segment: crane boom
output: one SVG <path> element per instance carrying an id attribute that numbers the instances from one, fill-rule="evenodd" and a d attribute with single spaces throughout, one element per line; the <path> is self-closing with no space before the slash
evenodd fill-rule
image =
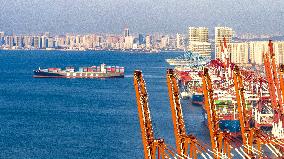
<path id="1" fill-rule="evenodd" d="M 250 120 L 250 116 L 246 109 L 246 105 L 245 101 L 244 90 L 243 81 L 241 76 L 240 71 L 238 66 L 235 66 L 234 69 L 234 76 L 233 74 L 235 88 L 236 94 L 237 106 L 239 117 L 240 122 L 241 132 L 243 143 L 245 147 L 244 151 L 250 156 L 252 156 L 252 148 L 253 142 L 254 130 L 252 127 L 251 129 L 249 124 Z"/>
<path id="2" fill-rule="evenodd" d="M 138 109 L 138 114 L 140 119 L 140 123 L 142 138 L 142 140 L 144 148 L 145 159 L 151 159 L 153 155 L 153 148 L 151 145 L 154 141 L 154 136 L 151 119 L 150 115 L 150 111 L 149 107 L 147 90 L 146 89 L 146 85 L 142 75 L 142 72 L 140 71 L 135 71 L 134 74 L 134 85 L 136 94 L 136 98 Z"/>
<path id="3" fill-rule="evenodd" d="M 175 150 L 172 150 L 168 148 L 163 139 L 155 139 L 150 114 L 150 112 L 148 100 L 148 94 L 146 88 L 146 84 L 143 78 L 142 71 L 136 70 L 134 73 L 134 86 L 136 94 L 136 98 L 138 111 L 138 115 L 140 120 L 140 124 L 142 139 L 142 141 L 144 149 L 144 155 L 145 159 L 151 159 L 162 158 L 162 159 L 180 156 Z"/>
<path id="4" fill-rule="evenodd" d="M 169 97 L 170 101 L 170 105 L 172 114 L 172 118 L 174 127 L 174 132 L 176 140 L 176 145 L 178 153 L 183 154 L 186 156 L 187 156 L 187 149 L 186 151 L 187 144 L 184 138 L 186 135 L 186 131 L 183 116 L 182 111 L 179 94 L 179 89 L 177 81 L 174 76 L 174 73 L 172 69 L 168 69 L 167 74 L 167 81 Z"/>
<path id="5" fill-rule="evenodd" d="M 183 156 L 188 156 L 188 148 L 190 149 L 190 153 L 189 157 L 194 159 L 198 159 L 197 158 L 198 153 L 205 152 L 208 150 L 197 140 L 195 136 L 186 134 L 186 130 L 183 117 L 182 108 L 180 100 L 180 94 L 179 90 L 178 81 L 174 74 L 174 72 L 172 69 L 168 69 L 167 72 L 167 79 L 168 91 L 171 109 L 174 128 L 174 132 L 176 140 L 176 142 L 177 152 Z"/>
<path id="6" fill-rule="evenodd" d="M 279 138 L 284 138 L 283 119 L 284 114 L 283 113 L 283 104 L 284 96 L 283 92 L 284 88 L 283 77 L 283 66 L 277 67 L 276 65 L 275 54 L 273 48 L 273 44 L 271 40 L 269 40 L 269 45 L 268 43 L 269 51 L 264 54 L 264 61 L 266 77 L 268 81 L 268 85 L 271 102 L 272 108 L 274 112 L 274 121 L 272 131 L 273 135 L 274 135 Z"/>
<path id="7" fill-rule="evenodd" d="M 204 74 L 202 75 L 203 87 L 204 99 L 204 103 L 205 109 L 207 113 L 208 126 L 210 134 L 211 143 L 212 147 L 212 150 L 216 152 L 216 153 L 214 158 L 218 158 L 218 155 L 216 155 L 217 154 L 221 152 L 222 145 L 222 141 L 220 138 L 222 137 L 219 127 L 218 119 L 216 111 L 216 107 L 214 103 L 213 94 L 212 83 L 209 75 L 208 68 L 204 68 Z"/>

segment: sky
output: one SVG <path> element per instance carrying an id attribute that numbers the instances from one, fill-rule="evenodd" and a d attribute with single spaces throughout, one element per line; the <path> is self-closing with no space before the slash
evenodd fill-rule
<path id="1" fill-rule="evenodd" d="M 132 33 L 152 33 L 156 32 L 167 33 L 186 33 L 189 26 L 201 26 L 208 27 L 212 35 L 215 26 L 226 26 L 231 27 L 235 30 L 237 34 L 245 33 L 264 34 L 280 33 L 284 35 L 284 0 L 0 0 L 0 31 L 19 33 L 20 34 L 31 33 L 50 32 L 55 34 L 76 33 L 121 33 L 124 28 L 128 27 Z"/>

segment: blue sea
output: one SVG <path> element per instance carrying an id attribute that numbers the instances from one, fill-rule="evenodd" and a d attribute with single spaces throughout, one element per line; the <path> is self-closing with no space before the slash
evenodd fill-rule
<path id="1" fill-rule="evenodd" d="M 63 158 L 74 159 L 107 158 L 123 159 L 127 158 L 134 159 L 144 158 L 138 114 L 133 83 L 133 72 L 137 69 L 142 70 L 147 84 L 153 128 L 156 138 L 164 138 L 166 143 L 175 147 L 175 142 L 166 82 L 166 69 L 170 67 L 164 59 L 179 56 L 183 53 L 161 53 L 157 54 L 97 51 L 83 52 L 43 51 L 0 51 L 0 158 L 7 159 L 37 159 L 41 158 L 48 159 L 59 159 Z M 97 65 L 102 64 L 125 66 L 125 78 L 109 79 L 38 79 L 32 78 L 33 70 L 38 68 L 74 66 L 76 67 Z M 187 132 L 195 135 L 202 141 L 209 144 L 209 130 L 204 126 L 201 107 L 190 105 L 188 101 L 182 101 L 183 111 Z"/>

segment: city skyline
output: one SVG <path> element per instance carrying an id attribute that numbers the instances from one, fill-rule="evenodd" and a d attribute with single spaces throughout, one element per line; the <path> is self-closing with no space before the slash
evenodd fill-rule
<path id="1" fill-rule="evenodd" d="M 275 1 L 256 0 L 248 2 L 244 0 L 236 0 L 228 2 L 224 1 L 214 1 L 204 0 L 200 1 L 194 0 L 189 1 L 181 0 L 177 1 L 171 0 L 166 1 L 135 0 L 122 1 L 108 0 L 104 1 L 92 0 L 76 0 L 71 3 L 64 0 L 41 0 L 43 1 L 35 0 L 22 1 L 18 0 L 11 1 L 5 0 L 0 0 L 1 4 L 0 15 L 0 30 L 9 33 L 13 32 L 18 34 L 31 33 L 49 32 L 57 34 L 76 33 L 80 34 L 85 33 L 121 33 L 121 28 L 128 27 L 138 33 L 152 33 L 156 32 L 177 33 L 186 33 L 188 26 L 203 26 L 209 28 L 209 32 L 213 32 L 214 26 L 226 26 L 234 28 L 238 33 L 271 34 L 284 34 L 284 25 L 281 21 L 284 17 L 284 12 L 282 7 L 284 2 L 279 0 Z"/>

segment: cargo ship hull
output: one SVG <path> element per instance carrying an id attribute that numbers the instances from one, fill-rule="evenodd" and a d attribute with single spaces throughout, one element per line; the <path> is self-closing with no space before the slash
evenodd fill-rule
<path id="1" fill-rule="evenodd" d="M 192 102 L 192 104 L 196 105 L 201 106 L 204 104 L 204 95 L 202 94 L 194 94 L 191 96 Z"/>
<path id="2" fill-rule="evenodd" d="M 227 118 L 226 117 L 224 118 L 219 119 L 219 127 L 221 130 L 221 131 L 225 132 L 229 132 L 231 135 L 236 137 L 241 135 L 240 125 L 240 121 L 237 119 L 235 119 Z M 204 122 L 207 127 L 208 125 L 208 123 L 207 114 L 203 108 Z"/>

